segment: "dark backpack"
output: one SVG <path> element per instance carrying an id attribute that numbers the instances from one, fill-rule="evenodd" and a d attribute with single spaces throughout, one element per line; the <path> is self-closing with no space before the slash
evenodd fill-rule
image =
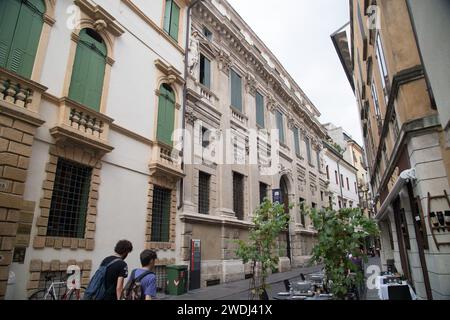
<path id="1" fill-rule="evenodd" d="M 89 283 L 84 295 L 84 300 L 102 300 L 105 298 L 107 290 L 106 283 L 106 276 L 107 270 L 111 265 L 123 259 L 117 258 L 112 261 L 106 265 L 100 266 Z"/>
<path id="2" fill-rule="evenodd" d="M 137 269 L 136 269 L 132 271 L 132 273 L 130 279 L 123 290 L 121 300 L 145 300 L 145 298 L 142 287 L 141 282 L 144 278 L 150 274 L 154 274 L 154 273 L 150 271 L 146 271 L 138 277 L 136 279 L 135 276 Z"/>

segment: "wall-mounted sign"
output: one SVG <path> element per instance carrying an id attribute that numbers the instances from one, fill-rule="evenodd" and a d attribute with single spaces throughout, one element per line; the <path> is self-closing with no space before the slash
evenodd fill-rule
<path id="1" fill-rule="evenodd" d="M 273 203 L 282 203 L 282 194 L 281 189 L 274 189 L 272 192 Z"/>

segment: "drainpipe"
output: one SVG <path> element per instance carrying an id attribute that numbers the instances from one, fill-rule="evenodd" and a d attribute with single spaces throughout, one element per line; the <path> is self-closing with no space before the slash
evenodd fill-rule
<path id="1" fill-rule="evenodd" d="M 183 88 L 182 118 L 183 142 L 183 146 L 186 142 L 185 138 L 185 131 L 186 127 L 185 124 L 185 120 L 187 100 L 187 85 L 188 69 L 189 47 L 190 38 L 191 22 L 191 14 L 192 10 L 197 4 L 204 0 L 194 0 L 188 7 L 187 11 L 186 36 L 184 63 L 184 78 L 185 82 Z M 184 199 L 184 178 L 182 178 L 180 184 L 180 203 L 178 207 L 179 211 L 183 207 Z M 184 166 L 185 168 L 184 159 L 184 152 L 185 148 L 183 147 L 183 156 L 181 166 L 182 171 L 184 172 Z"/>

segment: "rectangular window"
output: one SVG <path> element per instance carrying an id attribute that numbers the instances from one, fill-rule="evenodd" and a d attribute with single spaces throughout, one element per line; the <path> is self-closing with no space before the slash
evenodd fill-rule
<path id="1" fill-rule="evenodd" d="M 280 143 L 285 143 L 285 137 L 284 128 L 283 115 L 280 111 L 276 111 L 276 120 L 277 128 L 279 131 L 279 137 Z"/>
<path id="2" fill-rule="evenodd" d="M 238 110 L 238 111 L 243 112 L 242 103 L 242 80 L 241 76 L 237 74 L 234 70 L 231 70 L 231 106 Z"/>
<path id="3" fill-rule="evenodd" d="M 211 88 L 211 64 L 210 60 L 203 55 L 200 55 L 200 83 L 209 89 Z"/>
<path id="4" fill-rule="evenodd" d="M 324 193 L 322 190 L 320 194 L 321 194 L 321 200 L 323 203 L 324 199 Z"/>
<path id="5" fill-rule="evenodd" d="M 307 158 L 310 165 L 312 165 L 312 159 L 311 148 L 310 139 L 307 137 L 305 137 L 305 141 L 307 153 Z"/>
<path id="6" fill-rule="evenodd" d="M 180 7 L 172 0 L 166 0 L 164 20 L 164 31 L 166 31 L 174 40 L 178 42 L 179 27 L 180 13 Z"/>
<path id="7" fill-rule="evenodd" d="M 356 182 L 354 183 L 355 189 L 355 193 L 358 193 L 357 183 Z"/>
<path id="8" fill-rule="evenodd" d="M 378 32 L 377 36 L 376 45 L 376 54 L 382 82 L 384 95 L 385 95 L 385 99 L 386 103 L 388 102 L 389 94 L 389 86 L 388 88 L 389 79 L 387 65 L 384 52 L 382 41 L 380 34 Z"/>
<path id="9" fill-rule="evenodd" d="M 92 168 L 88 167 L 60 158 L 58 161 L 55 176 L 54 186 L 48 222 L 47 232 L 47 236 L 73 238 L 85 238 L 86 217 L 88 208 L 89 195 L 92 172 Z"/>
<path id="10" fill-rule="evenodd" d="M 256 94 L 256 120 L 257 124 L 260 128 L 264 128 L 265 126 L 264 104 L 264 98 L 258 91 Z"/>
<path id="11" fill-rule="evenodd" d="M 344 187 L 345 187 L 344 182 L 343 174 L 342 173 L 340 177 L 341 181 L 341 186 Z"/>
<path id="12" fill-rule="evenodd" d="M 244 220 L 244 176 L 235 172 L 233 172 L 233 208 L 237 219 L 242 220 Z"/>
<path id="13" fill-rule="evenodd" d="M 300 222 L 302 226 L 305 226 L 305 199 L 301 198 L 300 197 L 299 203 L 300 201 L 300 209 L 299 207 L 300 213 Z"/>
<path id="14" fill-rule="evenodd" d="M 377 119 L 381 118 L 380 106 L 377 92 L 376 87 L 374 81 L 372 81 L 371 89 L 372 93 L 373 102 L 374 104 L 375 112 Z"/>
<path id="15" fill-rule="evenodd" d="M 210 196 L 210 180 L 211 176 L 210 175 L 203 172 L 199 172 L 199 180 L 198 199 L 198 203 L 199 213 L 202 214 L 209 214 L 210 208 L 210 204 L 209 200 Z"/>
<path id="16" fill-rule="evenodd" d="M 260 182 L 259 187 L 259 192 L 260 204 L 262 204 L 267 196 L 268 189 L 268 185 L 264 184 L 265 183 Z"/>
<path id="17" fill-rule="evenodd" d="M 339 172 L 335 171 L 335 175 L 336 185 L 339 185 L 338 177 L 338 173 Z"/>
<path id="18" fill-rule="evenodd" d="M 348 191 L 350 191 L 349 179 L 347 178 L 346 177 L 347 187 Z"/>
<path id="19" fill-rule="evenodd" d="M 321 168 L 320 161 L 320 152 L 318 149 L 316 152 L 317 168 L 320 173 L 321 169 L 320 171 Z"/>
<path id="20" fill-rule="evenodd" d="M 361 34 L 363 42 L 366 38 L 366 32 L 364 26 L 363 19 L 361 14 L 361 10 L 360 6 L 359 1 L 357 2 L 358 8 L 358 19 L 359 27 Z"/>
<path id="21" fill-rule="evenodd" d="M 205 127 L 201 127 L 201 144 L 204 149 L 208 148 L 210 144 L 210 131 Z"/>
<path id="22" fill-rule="evenodd" d="M 300 145 L 300 141 L 299 130 L 297 127 L 294 127 L 293 130 L 294 141 L 295 151 L 296 155 L 299 156 L 301 155 Z"/>
<path id="23" fill-rule="evenodd" d="M 212 39 L 213 34 L 212 33 L 208 28 L 204 27 L 203 28 L 203 34 L 206 38 L 207 40 L 211 41 Z"/>
<path id="24" fill-rule="evenodd" d="M 327 180 L 330 180 L 329 170 L 329 166 L 326 166 L 326 170 Z"/>
<path id="25" fill-rule="evenodd" d="M 153 192 L 152 220 L 152 227 L 151 242 L 169 242 L 170 220 L 171 190 L 166 189 L 156 186 L 155 185 Z"/>

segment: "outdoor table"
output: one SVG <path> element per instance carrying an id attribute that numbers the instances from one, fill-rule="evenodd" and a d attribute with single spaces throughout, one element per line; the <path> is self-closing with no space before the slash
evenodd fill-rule
<path id="1" fill-rule="evenodd" d="M 394 286 L 407 286 L 411 295 L 411 299 L 413 300 L 417 300 L 417 297 L 412 288 L 406 281 L 402 281 L 402 283 L 401 284 L 397 283 L 393 283 L 383 284 L 383 278 L 386 278 L 384 277 L 378 277 L 381 279 L 376 279 L 380 281 L 378 282 L 377 280 L 378 297 L 379 295 L 380 300 L 389 300 L 389 287 Z"/>

